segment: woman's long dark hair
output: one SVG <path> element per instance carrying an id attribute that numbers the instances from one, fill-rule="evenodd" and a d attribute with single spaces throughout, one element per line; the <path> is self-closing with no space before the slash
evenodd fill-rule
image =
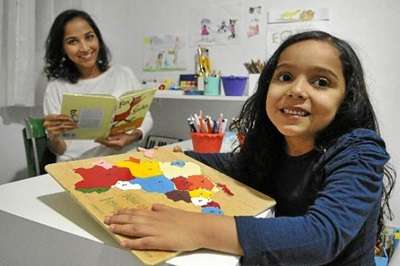
<path id="1" fill-rule="evenodd" d="M 310 31 L 294 35 L 285 40 L 270 58 L 262 72 L 259 80 L 257 90 L 245 103 L 238 118 L 229 128 L 246 136 L 244 143 L 240 146 L 239 159 L 243 167 L 240 171 L 241 181 L 258 189 L 264 189 L 265 193 L 273 180 L 265 179 L 270 175 L 279 159 L 284 153 L 285 141 L 283 136 L 276 128 L 266 114 L 266 96 L 281 53 L 288 47 L 301 41 L 312 40 L 323 41 L 329 43 L 339 51 L 346 85 L 344 100 L 339 107 L 334 119 L 325 129 L 318 133 L 316 140 L 316 147 L 327 148 L 340 136 L 357 128 L 364 128 L 373 130 L 379 134 L 379 129 L 375 114 L 367 93 L 362 66 L 355 52 L 348 43 L 325 32 L 317 31 Z M 392 218 L 392 212 L 389 205 L 389 198 L 396 179 L 396 172 L 387 164 L 384 168 L 385 179 L 378 225 L 378 239 L 380 238 L 384 223 L 384 217 Z"/>
<path id="2" fill-rule="evenodd" d="M 66 24 L 73 19 L 78 17 L 84 19 L 94 31 L 99 41 L 99 51 L 97 61 L 97 65 L 101 72 L 103 72 L 109 68 L 110 53 L 103 39 L 99 29 L 90 15 L 85 12 L 80 10 L 71 9 L 64 11 L 57 16 L 52 25 L 47 38 L 46 41 L 45 65 L 44 70 L 48 80 L 57 79 L 63 79 L 75 84 L 80 78 L 81 74 L 75 64 L 68 57 L 65 53 L 63 46 L 65 27 Z"/>

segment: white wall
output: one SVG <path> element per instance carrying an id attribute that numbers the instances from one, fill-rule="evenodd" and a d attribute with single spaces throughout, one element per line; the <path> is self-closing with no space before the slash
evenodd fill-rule
<path id="1" fill-rule="evenodd" d="M 400 37 L 398 26 L 400 22 L 400 2 L 396 0 L 372 0 L 368 1 L 358 0 L 333 0 L 319 1 L 303 0 L 261 1 L 251 3 L 261 2 L 266 9 L 324 7 L 329 8 L 332 32 L 340 37 L 349 41 L 357 51 L 360 56 L 364 66 L 372 100 L 394 165 L 400 172 L 400 126 L 397 120 L 395 107 L 400 97 L 399 92 L 400 84 L 398 63 L 400 59 L 398 48 Z M 170 33 L 186 33 L 188 29 L 188 21 L 191 17 L 190 8 L 214 4 L 218 1 L 174 0 L 135 0 L 95 1 L 91 0 L 73 1 L 53 0 L 56 12 L 68 7 L 81 7 L 94 15 L 113 54 L 113 62 L 130 66 L 140 78 L 148 78 L 154 75 L 141 72 L 142 60 L 143 38 L 144 34 Z M 184 120 L 192 112 L 202 109 L 214 114 L 223 111 L 233 116 L 239 111 L 241 103 L 235 102 L 164 100 L 156 100 L 152 108 L 156 124 L 153 133 L 185 138 L 187 133 Z M 25 159 L 20 132 L 22 128 L 21 122 L 24 112 L 40 112 L 40 106 L 39 109 L 20 110 L 15 109 L 0 110 L 0 175 L 0 183 L 12 180 L 24 175 Z M 254 42 L 245 42 L 240 45 L 211 48 L 211 56 L 215 67 L 227 73 L 245 73 L 242 64 L 250 58 L 263 56 L 265 52 L 265 40 Z M 400 184 L 394 191 L 392 204 L 397 214 L 395 224 L 400 224 Z M 162 73 L 158 76 L 177 78 L 178 73 Z M 195 51 L 191 48 L 186 50 L 188 60 L 193 58 Z M 240 0 L 227 2 L 240 3 Z M 193 64 L 189 60 L 187 65 Z"/>

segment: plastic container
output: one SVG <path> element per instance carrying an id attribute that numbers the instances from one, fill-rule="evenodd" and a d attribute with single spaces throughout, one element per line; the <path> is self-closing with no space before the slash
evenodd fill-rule
<path id="1" fill-rule="evenodd" d="M 192 132 L 191 135 L 192 140 L 193 148 L 194 151 L 200 153 L 216 153 L 220 152 L 224 135 L 223 133 L 204 133 Z"/>
<path id="2" fill-rule="evenodd" d="M 220 79 L 219 77 L 215 77 L 209 76 L 211 77 L 207 77 L 206 84 L 204 91 L 204 95 L 213 96 L 219 96 L 220 94 Z"/>
<path id="3" fill-rule="evenodd" d="M 246 85 L 246 84 L 248 77 L 244 76 L 224 76 L 223 75 L 222 80 L 224 91 L 226 96 L 243 96 Z"/>
<path id="4" fill-rule="evenodd" d="M 250 96 L 254 94 L 257 90 L 258 85 L 258 81 L 260 77 L 260 74 L 258 73 L 256 74 L 249 74 L 248 81 L 248 94 L 246 95 Z"/>

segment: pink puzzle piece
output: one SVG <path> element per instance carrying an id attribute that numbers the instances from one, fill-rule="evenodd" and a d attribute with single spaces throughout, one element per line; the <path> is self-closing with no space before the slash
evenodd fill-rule
<path id="1" fill-rule="evenodd" d="M 144 156 L 148 158 L 154 158 L 154 154 L 155 155 L 154 149 L 146 149 L 142 147 L 138 147 L 137 150 L 141 152 L 143 152 Z"/>

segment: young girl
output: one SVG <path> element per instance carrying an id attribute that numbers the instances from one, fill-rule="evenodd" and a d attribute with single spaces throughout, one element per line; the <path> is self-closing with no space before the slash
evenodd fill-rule
<path id="1" fill-rule="evenodd" d="M 98 140 L 97 143 L 91 140 L 64 140 L 61 134 L 77 126 L 69 116 L 60 114 L 63 93 L 78 93 L 107 94 L 119 96 L 127 90 L 139 89 L 141 85 L 131 70 L 126 67 L 117 65 L 109 66 L 109 53 L 100 31 L 94 21 L 86 12 L 78 10 L 66 10 L 58 15 L 53 24 L 47 37 L 45 58 L 46 62 L 45 71 L 49 80 L 46 90 L 44 101 L 44 126 L 47 131 L 52 151 L 57 154 L 59 160 L 67 160 L 113 154 L 123 152 L 133 148 L 133 143 L 143 138 L 151 129 L 153 122 L 150 114 L 146 115 L 141 127 L 128 133 L 111 136 L 105 140 Z"/>
<path id="2" fill-rule="evenodd" d="M 388 196 L 383 184 L 384 168 L 389 158 L 383 141 L 379 136 L 375 115 L 367 94 L 361 65 L 354 51 L 346 42 L 324 32 L 315 31 L 302 33 L 289 37 L 271 57 L 261 75 L 257 92 L 245 103 L 238 120 L 232 127 L 247 136 L 239 152 L 224 154 L 198 154 L 191 152 L 187 154 L 273 197 L 277 202 L 275 218 L 267 218 L 215 216 L 187 212 L 156 204 L 150 210 L 124 209 L 104 220 L 113 232 L 130 237 L 122 246 L 133 249 L 191 250 L 205 248 L 241 255 L 242 265 L 374 265 L 374 250 L 378 228 L 378 217 L 382 216 L 381 199 Z M 389 191 L 393 185 L 393 176 L 387 171 Z"/>

